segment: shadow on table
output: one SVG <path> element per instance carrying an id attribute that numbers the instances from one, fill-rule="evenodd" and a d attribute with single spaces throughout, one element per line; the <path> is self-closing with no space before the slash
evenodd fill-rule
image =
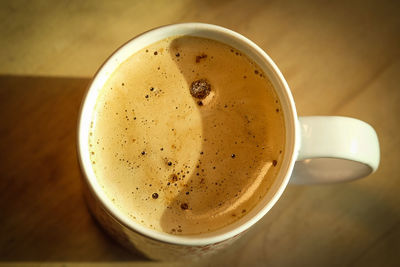
<path id="1" fill-rule="evenodd" d="M 103 232 L 89 214 L 83 198 L 76 152 L 76 129 L 79 106 L 90 79 L 84 78 L 5 76 L 0 76 L 0 174 L 0 261 L 137 261 L 147 260 L 139 253 L 131 253 L 121 247 Z"/>

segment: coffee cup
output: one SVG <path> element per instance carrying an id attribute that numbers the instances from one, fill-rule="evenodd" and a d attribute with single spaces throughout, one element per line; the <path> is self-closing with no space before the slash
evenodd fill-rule
<path id="1" fill-rule="evenodd" d="M 237 239 L 268 212 L 276 203 L 288 184 L 316 184 L 348 181 L 364 177 L 377 170 L 380 158 L 379 144 L 376 132 L 371 126 L 364 122 L 353 118 L 333 116 L 314 116 L 298 117 L 296 110 L 295 103 L 288 85 L 279 69 L 272 60 L 261 48 L 245 37 L 233 31 L 219 26 L 200 23 L 184 23 L 160 27 L 144 33 L 132 39 L 115 51 L 98 70 L 89 86 L 82 103 L 78 125 L 78 155 L 83 177 L 84 190 L 88 205 L 95 217 L 111 236 L 127 247 L 140 250 L 149 258 L 161 260 L 191 259 L 211 254 L 228 246 Z M 283 117 L 284 131 L 283 153 L 279 161 L 279 168 L 268 190 L 246 214 L 226 225 L 210 231 L 196 234 L 180 235 L 169 232 L 152 229 L 137 222 L 119 208 L 105 192 L 104 187 L 99 183 L 94 170 L 89 139 L 92 133 L 93 121 L 93 112 L 102 89 L 121 64 L 134 54 L 157 42 L 173 37 L 174 36 L 188 36 L 208 39 L 220 42 L 245 55 L 260 68 L 260 76 L 265 75 L 272 85 Z M 143 149 L 142 156 L 147 153 Z M 201 54 L 199 60 L 205 57 Z"/>

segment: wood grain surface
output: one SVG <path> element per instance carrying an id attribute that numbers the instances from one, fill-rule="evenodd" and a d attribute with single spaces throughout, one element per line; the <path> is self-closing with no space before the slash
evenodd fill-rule
<path id="1" fill-rule="evenodd" d="M 299 115 L 340 115 L 358 118 L 371 124 L 377 131 L 381 147 L 381 163 L 377 172 L 367 178 L 348 183 L 319 186 L 289 186 L 274 208 L 241 239 L 231 247 L 217 255 L 191 264 L 197 266 L 400 266 L 400 9 L 400 5 L 394 1 L 186 1 L 0 1 L 0 260 L 0 264 L 32 266 L 72 265 L 185 266 L 180 263 L 151 262 L 139 253 L 131 253 L 122 248 L 106 235 L 90 216 L 83 200 L 76 154 L 76 126 L 79 106 L 87 85 L 96 70 L 112 51 L 139 33 L 164 24 L 194 21 L 216 24 L 232 29 L 250 38 L 269 54 L 284 74 L 293 92 Z"/>

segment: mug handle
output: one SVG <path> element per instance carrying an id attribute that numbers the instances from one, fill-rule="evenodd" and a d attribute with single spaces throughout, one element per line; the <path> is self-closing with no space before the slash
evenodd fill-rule
<path id="1" fill-rule="evenodd" d="M 301 133 L 301 142 L 299 154 L 290 181 L 293 184 L 318 184 L 348 181 L 364 177 L 376 171 L 378 167 L 380 159 L 380 153 L 378 137 L 375 131 L 369 124 L 354 118 L 334 116 L 307 116 L 303 117 L 299 117 L 299 121 Z"/>

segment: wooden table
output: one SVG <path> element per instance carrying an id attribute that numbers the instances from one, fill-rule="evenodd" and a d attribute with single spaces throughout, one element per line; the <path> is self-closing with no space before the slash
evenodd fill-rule
<path id="1" fill-rule="evenodd" d="M 113 50 L 136 34 L 163 24 L 193 21 L 207 22 L 227 27 L 245 35 L 265 49 L 281 69 L 292 89 L 300 115 L 341 115 L 359 118 L 373 125 L 379 136 L 381 147 L 381 164 L 379 170 L 368 178 L 346 183 L 324 186 L 289 186 L 275 207 L 235 245 L 210 259 L 204 259 L 194 265 L 204 266 L 400 266 L 400 18 L 400 7 L 396 2 L 360 1 L 290 1 L 189 1 L 44 1 L 1 1 L 0 9 L 0 262 L 7 265 L 64 265 L 87 264 L 165 266 L 176 266 L 181 264 L 151 262 L 140 255 L 127 252 L 107 236 L 97 225 L 87 211 L 81 192 L 80 177 L 76 154 L 76 124 L 79 106 L 86 86 L 98 67 Z"/>

